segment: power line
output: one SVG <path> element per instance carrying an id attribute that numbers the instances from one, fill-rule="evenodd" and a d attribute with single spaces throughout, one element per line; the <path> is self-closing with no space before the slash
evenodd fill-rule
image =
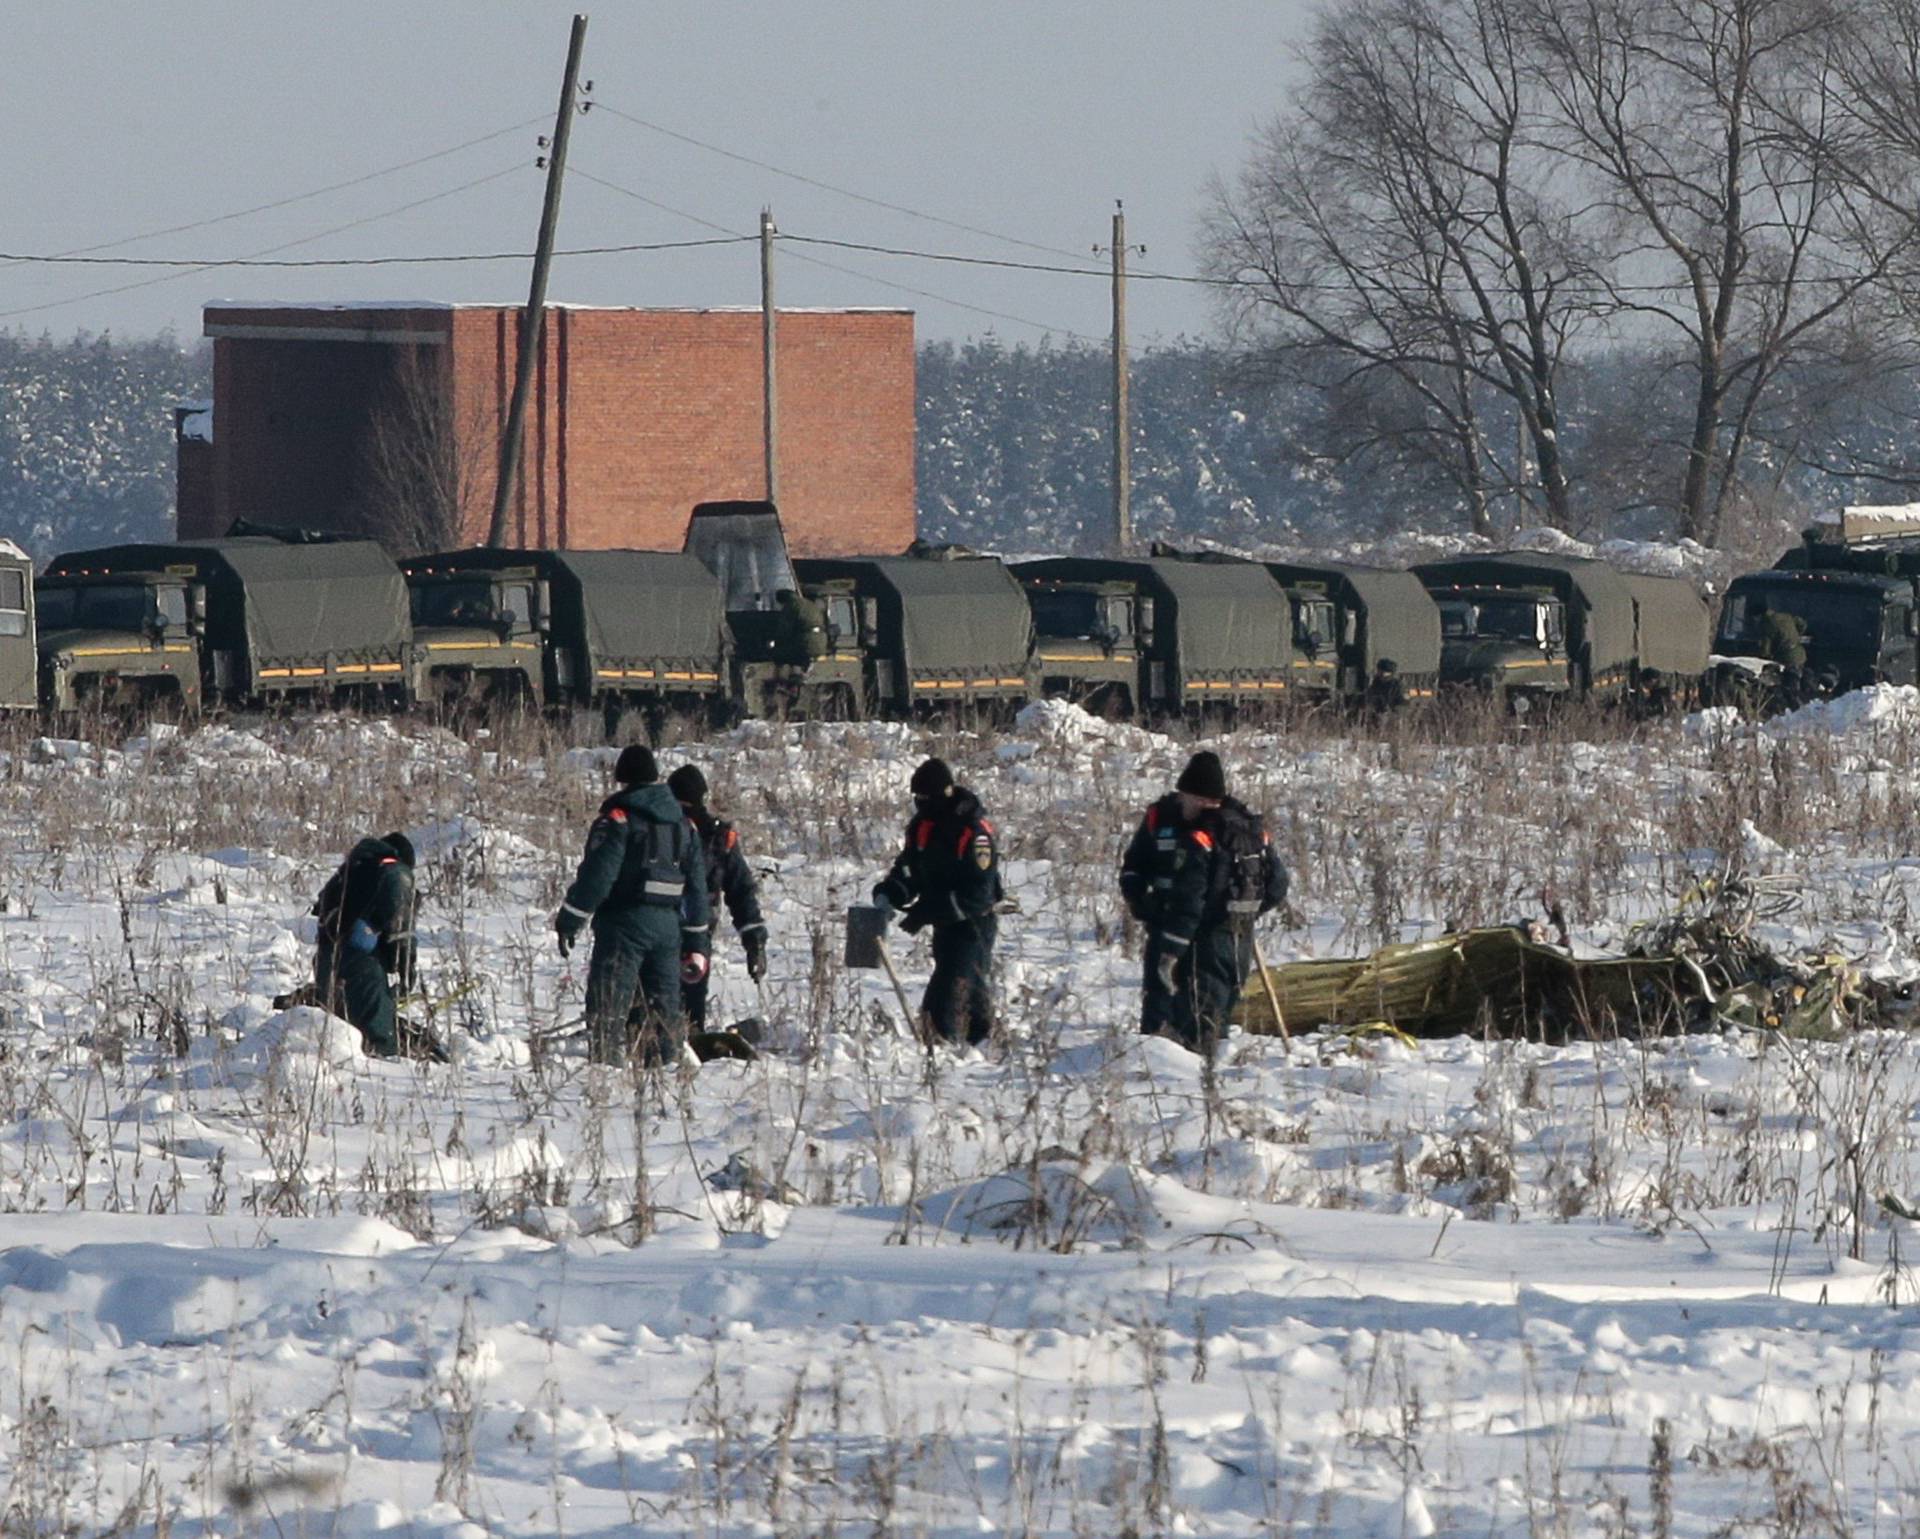
<path id="1" fill-rule="evenodd" d="M 0 252 L 0 261 L 39 264 L 175 268 L 202 270 L 213 268 L 343 268 L 409 265 L 448 265 L 531 259 L 530 250 L 405 256 L 284 259 L 237 258 L 228 259 L 90 258 Z M 555 256 L 593 256 L 650 252 L 720 246 L 753 240 L 757 237 L 732 235 L 721 237 L 557 249 Z"/>
<path id="2" fill-rule="evenodd" d="M 902 293 L 1047 333 L 1056 332 L 1084 341 L 1094 341 L 1064 327 L 1039 322 L 885 279 L 796 251 L 791 254 L 797 260 Z M 576 166 L 572 172 L 597 185 L 705 228 L 724 232 L 728 240 L 759 240 L 758 236 L 738 235 L 721 225 L 580 169 Z"/>
<path id="3" fill-rule="evenodd" d="M 0 319 L 39 312 L 166 283 L 193 272 L 202 272 L 254 263 L 283 251 L 423 207 L 519 172 L 524 165 L 516 163 L 467 182 L 322 231 L 276 244 L 241 259 L 218 260 L 193 264 L 174 264 L 174 268 L 157 276 L 61 299 L 0 311 Z M 130 262 L 137 259 L 91 259 L 74 258 L 61 260 L 97 260 L 118 263 Z"/>
<path id="4" fill-rule="evenodd" d="M 725 158 L 867 205 L 1011 245 L 1073 260 L 1077 254 L 861 193 L 730 150 L 625 112 L 597 99 L 595 107 L 638 127 Z"/>
<path id="5" fill-rule="evenodd" d="M 0 258 L 0 265 L 10 265 L 18 261 L 64 259 L 112 249 L 150 239 L 206 228 L 289 206 L 367 183 L 454 155 L 537 125 L 545 119 L 535 117 L 464 141 L 455 145 L 321 187 L 231 212 L 100 243 L 72 248 L 48 258 Z"/>

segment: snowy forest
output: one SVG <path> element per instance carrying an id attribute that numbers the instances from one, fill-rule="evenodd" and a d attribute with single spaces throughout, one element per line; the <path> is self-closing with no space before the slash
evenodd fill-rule
<path id="1" fill-rule="evenodd" d="M 1474 510 L 1445 465 L 1410 428 L 1420 408 L 1379 381 L 1359 400 L 1336 386 L 1265 377 L 1255 362 L 1218 344 L 1189 340 L 1144 349 L 1132 362 L 1134 517 L 1140 536 L 1247 548 L 1349 546 L 1400 533 L 1468 534 Z M 1106 348 L 1081 342 L 1018 344 L 990 338 L 922 346 L 919 357 L 918 478 L 922 533 L 1012 553 L 1099 548 L 1111 524 L 1110 360 Z M 172 407 L 210 394 L 209 352 L 165 336 L 131 341 L 85 335 L 65 341 L 0 334 L 0 529 L 39 557 L 84 546 L 167 535 L 175 493 Z M 1724 531 L 1723 545 L 1757 554 L 1790 540 L 1811 509 L 1847 501 L 1900 501 L 1916 494 L 1920 397 L 1902 372 L 1839 386 L 1833 369 L 1807 366 L 1776 388 L 1775 422 L 1747 454 L 1741 517 Z M 1567 462 L 1578 466 L 1576 536 L 1658 538 L 1674 533 L 1673 492 L 1654 478 L 1674 460 L 1647 452 L 1687 418 L 1679 376 L 1651 349 L 1563 367 L 1560 394 Z M 1494 537 L 1546 521 L 1534 487 L 1491 498 Z"/>

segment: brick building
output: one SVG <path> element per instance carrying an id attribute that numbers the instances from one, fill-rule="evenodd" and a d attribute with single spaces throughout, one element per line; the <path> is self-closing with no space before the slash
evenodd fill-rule
<path id="1" fill-rule="evenodd" d="M 374 534 L 405 550 L 484 541 L 497 481 L 498 434 L 511 400 L 521 307 L 414 303 L 347 306 L 211 304 L 204 330 L 215 346 L 211 471 L 192 493 L 183 473 L 178 522 L 183 539 L 223 532 L 234 519 Z M 522 464 L 507 538 L 527 547 L 678 549 L 694 503 L 764 496 L 760 312 L 756 309 L 678 310 L 551 306 L 529 398 Z M 899 309 L 779 311 L 777 323 L 780 507 L 795 554 L 898 553 L 915 537 L 913 313 Z"/>

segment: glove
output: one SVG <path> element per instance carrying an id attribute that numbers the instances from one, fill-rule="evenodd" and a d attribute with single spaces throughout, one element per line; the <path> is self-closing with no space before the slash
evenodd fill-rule
<path id="1" fill-rule="evenodd" d="M 895 911 L 894 905 L 882 888 L 876 887 L 872 893 L 870 902 L 872 907 L 880 911 L 883 916 L 891 916 Z"/>
<path id="2" fill-rule="evenodd" d="M 564 958 L 568 956 L 584 922 L 579 916 L 566 908 L 561 908 L 554 917 L 553 926 L 557 935 L 559 953 Z"/>
<path id="3" fill-rule="evenodd" d="M 707 978 L 710 970 L 710 959 L 707 954 L 699 952 L 683 952 L 681 958 L 681 981 L 683 986 L 690 987 L 696 986 Z"/>
<path id="4" fill-rule="evenodd" d="M 765 930 L 760 929 L 749 930 L 742 938 L 747 970 L 750 978 L 757 983 L 765 977 L 767 970 L 767 942 Z"/>
<path id="5" fill-rule="evenodd" d="M 1169 994 L 1177 994 L 1179 990 L 1175 975 L 1175 970 L 1179 958 L 1177 953 L 1162 949 L 1158 955 L 1154 964 L 1154 972 L 1156 980 L 1162 989 Z"/>
<path id="6" fill-rule="evenodd" d="M 927 926 L 930 920 L 917 908 L 909 911 L 902 919 L 900 927 L 903 933 L 910 936 L 914 935 Z"/>

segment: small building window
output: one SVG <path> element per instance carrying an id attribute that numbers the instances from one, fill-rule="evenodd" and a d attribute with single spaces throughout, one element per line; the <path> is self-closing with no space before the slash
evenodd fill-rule
<path id="1" fill-rule="evenodd" d="M 13 637 L 25 636 L 28 632 L 26 574 L 20 569 L 0 570 L 0 636 Z"/>

